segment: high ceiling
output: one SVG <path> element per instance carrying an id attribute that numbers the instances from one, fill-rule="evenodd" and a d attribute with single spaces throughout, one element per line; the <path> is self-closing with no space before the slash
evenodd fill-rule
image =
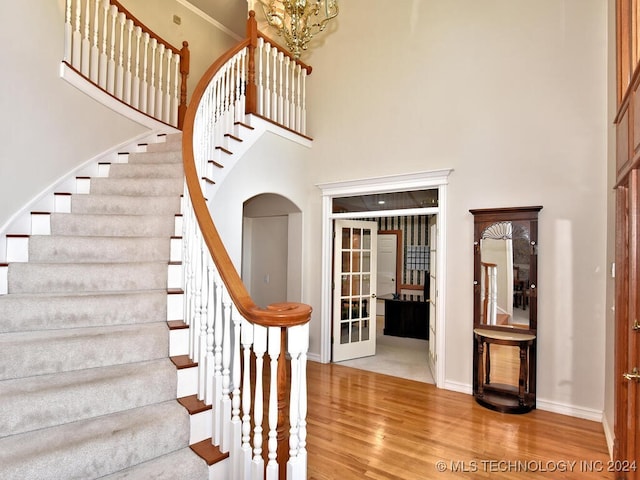
<path id="1" fill-rule="evenodd" d="M 244 37 L 246 30 L 246 23 L 248 8 L 246 0 L 185 0 L 209 16 L 213 18 L 238 35 Z"/>

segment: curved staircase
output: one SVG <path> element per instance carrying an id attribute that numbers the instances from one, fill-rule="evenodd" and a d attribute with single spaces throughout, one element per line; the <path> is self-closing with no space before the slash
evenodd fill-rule
<path id="1" fill-rule="evenodd" d="M 184 181 L 182 168 L 181 135 L 175 133 L 128 155 L 118 155 L 127 162 L 110 164 L 107 177 L 89 179 L 89 194 L 71 194 L 68 211 L 49 214 L 50 234 L 8 239 L 29 248 L 16 256 L 29 261 L 10 263 L 6 268 L 8 294 L 0 296 L 0 476 L 2 480 L 120 478 L 197 480 L 209 478 L 207 464 L 189 449 L 190 423 L 188 411 L 177 402 L 177 371 L 170 359 L 168 320 L 173 320 L 167 290 L 181 285 L 172 244 L 179 216 Z M 15 252 L 16 248 L 7 246 L 7 252 Z"/>

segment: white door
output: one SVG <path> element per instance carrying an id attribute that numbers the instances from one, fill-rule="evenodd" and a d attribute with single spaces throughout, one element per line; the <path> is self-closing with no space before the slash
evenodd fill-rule
<path id="1" fill-rule="evenodd" d="M 429 288 L 429 343 L 429 364 L 432 372 L 437 372 L 436 365 L 437 361 L 436 348 L 436 337 L 437 333 L 436 329 L 437 321 L 436 309 L 437 301 L 437 264 L 436 259 L 437 247 L 437 216 L 433 215 L 430 219 L 429 229 L 430 271 L 428 272 L 430 277 Z"/>
<path id="2" fill-rule="evenodd" d="M 397 242 L 397 234 L 382 233 L 378 235 L 377 262 L 377 284 L 376 293 L 378 297 L 391 294 L 397 293 L 396 288 L 396 282 Z"/>
<path id="3" fill-rule="evenodd" d="M 377 222 L 345 220 L 335 220 L 334 232 L 333 333 L 333 362 L 368 356 L 375 355 L 376 341 L 376 295 L 375 291 L 377 266 Z"/>

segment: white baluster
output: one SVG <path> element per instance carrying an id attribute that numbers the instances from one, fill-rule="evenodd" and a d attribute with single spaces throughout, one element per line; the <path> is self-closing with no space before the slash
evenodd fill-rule
<path id="1" fill-rule="evenodd" d="M 278 76 L 277 74 L 278 70 L 277 65 L 278 53 L 279 51 L 274 47 L 271 54 L 272 58 L 271 60 L 272 66 L 272 80 L 271 103 L 271 111 L 269 117 L 270 118 L 275 121 L 278 117 L 277 111 L 278 103 L 278 90 L 277 92 Z"/>
<path id="2" fill-rule="evenodd" d="M 64 39 L 64 60 L 72 65 L 72 40 L 73 36 L 72 15 L 72 6 L 73 0 L 66 0 L 65 9 L 65 16 Z"/>
<path id="3" fill-rule="evenodd" d="M 297 81 L 297 74 L 296 76 L 297 68 L 297 64 L 294 62 L 292 62 L 291 79 L 291 96 L 289 106 L 290 111 L 289 120 L 289 128 L 295 129 L 296 115 L 296 107 L 297 87 L 296 89 Z"/>
<path id="4" fill-rule="evenodd" d="M 258 114 L 262 115 L 264 108 L 263 81 L 263 60 L 264 40 L 261 38 L 259 38 L 257 47 L 255 51 L 255 55 L 256 59 L 255 66 L 256 71 L 255 76 L 256 82 L 257 102 L 256 108 Z"/>
<path id="5" fill-rule="evenodd" d="M 258 325 L 254 325 L 254 345 L 253 347 L 256 358 L 255 391 L 254 410 L 254 423 L 253 454 L 251 480 L 264 480 L 264 461 L 262 457 L 262 453 L 263 429 L 262 425 L 263 417 L 263 359 L 267 345 L 267 328 Z"/>
<path id="6" fill-rule="evenodd" d="M 99 63 L 99 27 L 100 23 L 99 19 L 100 5 L 101 0 L 95 0 L 94 10 L 93 32 L 90 59 L 90 72 L 89 77 L 92 82 L 98 83 Z"/>
<path id="7" fill-rule="evenodd" d="M 306 420 L 307 406 L 306 383 L 306 352 L 308 351 L 309 333 L 308 323 L 304 325 L 288 328 L 288 350 L 291 360 L 290 425 L 290 436 L 289 440 L 290 448 L 290 456 L 287 466 L 287 478 L 293 479 L 306 478 L 307 463 L 306 442 Z"/>
<path id="8" fill-rule="evenodd" d="M 172 75 L 171 77 L 172 69 L 171 71 L 172 63 L 173 51 L 170 49 L 166 49 L 166 84 L 163 96 L 164 104 L 162 109 L 163 113 L 162 120 L 166 123 L 171 123 L 171 83 Z"/>
<path id="9" fill-rule="evenodd" d="M 278 445 L 277 434 L 278 412 L 278 361 L 280 353 L 281 343 L 281 329 L 278 327 L 269 327 L 268 332 L 268 354 L 270 358 L 270 373 L 269 404 L 268 423 L 269 421 L 268 444 L 268 461 L 266 469 L 266 480 L 278 480 L 279 466 L 277 460 L 277 449 Z M 285 362 L 285 359 L 280 360 Z"/>
<path id="10" fill-rule="evenodd" d="M 158 44 L 157 40 L 153 37 L 150 41 L 151 51 L 151 67 L 149 83 L 149 92 L 147 100 L 147 108 L 146 113 L 153 117 L 155 114 L 156 85 L 156 52 Z"/>
<path id="11" fill-rule="evenodd" d="M 81 57 L 82 37 L 80 32 L 81 16 L 81 0 L 77 0 L 76 5 L 73 25 L 72 42 L 72 51 L 71 64 L 75 69 L 80 70 L 81 68 Z"/>
<path id="12" fill-rule="evenodd" d="M 232 379 L 231 422 L 231 448 L 230 452 L 231 464 L 231 478 L 241 479 L 241 472 L 242 452 L 241 448 L 242 442 L 242 422 L 240 417 L 241 397 L 241 357 L 240 340 L 242 319 L 235 305 L 236 304 L 232 304 L 232 316 L 234 328 L 233 338 L 232 369 Z"/>
<path id="13" fill-rule="evenodd" d="M 301 114 L 300 112 L 301 124 L 300 128 L 298 131 L 299 133 L 306 134 L 306 84 L 307 70 L 303 69 L 301 72 L 302 86 L 302 91 L 301 95 L 302 97 Z"/>
<path id="14" fill-rule="evenodd" d="M 142 31 L 141 27 L 137 26 L 134 29 L 135 40 L 136 44 L 135 51 L 135 68 L 132 81 L 132 87 L 131 104 L 133 108 L 140 109 L 140 80 L 140 44 L 142 36 Z M 187 193 L 185 190 L 185 194 Z"/>
<path id="15" fill-rule="evenodd" d="M 265 78 L 264 82 L 265 86 L 264 97 L 264 108 L 263 115 L 269 118 L 271 113 L 271 74 L 270 69 L 271 47 L 271 43 L 266 43 L 265 46 Z"/>
<path id="16" fill-rule="evenodd" d="M 223 292 L 226 288 L 220 279 L 216 278 L 215 320 L 214 327 L 214 364 L 213 387 L 213 413 L 212 440 L 214 445 L 220 445 L 222 433 L 222 413 L 219 407 L 220 399 L 222 395 L 222 354 L 223 332 L 223 311 L 222 302 Z"/>
<path id="17" fill-rule="evenodd" d="M 126 66 L 124 76 L 124 86 L 123 99 L 127 104 L 131 105 L 131 101 L 132 97 L 131 93 L 132 83 L 132 50 L 133 46 L 132 41 L 132 37 L 134 28 L 134 24 L 132 20 L 128 19 L 126 23 L 127 31 L 127 53 Z"/>
<path id="18" fill-rule="evenodd" d="M 156 106 L 154 112 L 154 117 L 160 121 L 163 117 L 164 96 L 163 75 L 163 70 L 164 56 L 166 48 L 164 44 L 160 43 L 158 47 L 158 59 L 156 95 Z"/>
<path id="19" fill-rule="evenodd" d="M 242 364 L 243 372 L 242 376 L 243 380 L 241 399 L 242 405 L 242 442 L 241 446 L 242 454 L 242 462 L 240 476 L 240 480 L 250 480 L 251 465 L 252 457 L 252 450 L 250 442 L 251 438 L 251 388 L 250 383 L 251 371 L 251 349 L 253 342 L 253 325 L 247 320 L 243 318 L 241 328 L 241 336 L 243 351 L 243 360 Z"/>
<path id="20" fill-rule="evenodd" d="M 240 60 L 240 66 L 238 69 L 238 77 L 237 86 L 238 90 L 236 112 L 236 121 L 240 122 L 244 121 L 246 100 L 246 94 L 244 85 L 245 85 L 244 81 L 247 76 L 247 49 L 245 48 L 242 52 L 242 57 Z"/>
<path id="21" fill-rule="evenodd" d="M 147 113 L 148 105 L 148 99 L 149 81 L 148 77 L 149 67 L 148 63 L 149 51 L 150 38 L 149 34 L 145 32 L 143 35 L 143 49 L 144 53 L 143 58 L 143 76 L 142 83 L 140 87 L 140 92 L 141 96 L 140 101 L 140 110 Z"/>
<path id="22" fill-rule="evenodd" d="M 118 11 L 116 6 L 112 6 L 109 8 L 109 12 L 111 23 L 110 44 L 109 51 L 109 55 L 107 67 L 107 85 L 106 89 L 110 94 L 114 94 L 115 88 L 115 68 L 116 64 L 115 59 L 115 47 L 116 25 Z"/>
<path id="23" fill-rule="evenodd" d="M 198 303 L 198 321 L 200 328 L 198 346 L 198 399 L 204 401 L 206 390 L 206 370 L 207 330 L 206 303 L 208 299 L 208 293 L 206 279 L 207 272 L 206 257 L 208 257 L 208 249 L 201 239 L 199 251 L 197 258 L 198 263 L 196 269 L 196 283 Z"/>
<path id="24" fill-rule="evenodd" d="M 108 17 L 109 8 L 110 8 L 109 0 L 103 0 L 102 6 L 103 12 L 102 42 L 100 54 L 98 84 L 101 88 L 106 89 L 107 85 L 107 76 L 108 64 L 107 45 L 108 37 L 107 33 Z"/>
<path id="25" fill-rule="evenodd" d="M 300 104 L 301 106 L 302 82 L 301 80 L 302 76 L 302 69 L 300 65 L 297 65 L 296 69 L 297 73 L 297 89 L 296 110 L 296 114 L 295 131 L 300 132 L 301 125 L 300 120 L 300 115 L 301 111 Z"/>
<path id="26" fill-rule="evenodd" d="M 177 128 L 178 124 L 178 113 L 180 98 L 180 65 L 181 59 L 180 55 L 176 54 L 174 56 L 175 61 L 174 72 L 174 91 L 172 103 L 172 114 L 170 118 L 171 119 L 170 123 Z"/>
<path id="27" fill-rule="evenodd" d="M 230 440 L 231 434 L 230 430 L 231 422 L 230 373 L 231 355 L 232 351 L 231 342 L 232 309 L 231 308 L 232 302 L 227 290 L 225 289 L 223 296 L 224 324 L 222 361 L 222 396 L 220 406 L 221 411 L 223 432 L 221 438 L 220 449 L 224 454 L 230 450 Z"/>
<path id="28" fill-rule="evenodd" d="M 286 56 L 284 62 L 284 67 L 285 83 L 284 92 L 283 115 L 283 125 L 290 128 L 290 86 L 289 82 L 291 65 L 291 60 L 289 56 Z"/>
<path id="29" fill-rule="evenodd" d="M 283 75 L 284 60 L 285 56 L 282 52 L 278 52 L 278 72 L 279 70 L 278 78 L 279 82 L 278 93 L 278 97 L 277 106 L 278 104 L 277 113 L 277 121 L 282 125 L 284 121 L 284 106 L 283 83 Z"/>
<path id="30" fill-rule="evenodd" d="M 115 96 L 120 99 L 123 99 L 124 69 L 124 28 L 126 21 L 126 17 L 124 13 L 120 12 L 118 15 L 119 31 L 118 54 L 118 60 L 116 70 L 116 77 Z"/>
<path id="31" fill-rule="evenodd" d="M 214 401 L 213 396 L 214 360 L 214 337 L 215 307 L 216 291 L 219 287 L 219 275 L 207 250 L 205 253 L 208 258 L 208 303 L 209 307 L 207 312 L 206 329 L 206 353 L 205 362 L 202 367 L 206 372 L 205 404 L 212 405 Z"/>
<path id="32" fill-rule="evenodd" d="M 86 0 L 85 3 L 84 21 L 84 25 L 82 43 L 81 50 L 82 54 L 81 65 L 81 72 L 85 77 L 89 77 L 90 67 L 90 52 L 91 48 L 90 39 L 90 22 L 91 18 L 90 13 L 90 0 Z"/>

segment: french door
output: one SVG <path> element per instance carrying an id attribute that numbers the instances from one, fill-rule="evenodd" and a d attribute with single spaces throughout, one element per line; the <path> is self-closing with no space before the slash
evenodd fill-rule
<path id="1" fill-rule="evenodd" d="M 376 350 L 376 289 L 377 255 L 377 222 L 346 220 L 335 220 L 334 229 L 334 245 L 333 254 L 334 258 L 333 305 L 333 343 L 332 356 L 334 362 L 374 355 Z"/>

